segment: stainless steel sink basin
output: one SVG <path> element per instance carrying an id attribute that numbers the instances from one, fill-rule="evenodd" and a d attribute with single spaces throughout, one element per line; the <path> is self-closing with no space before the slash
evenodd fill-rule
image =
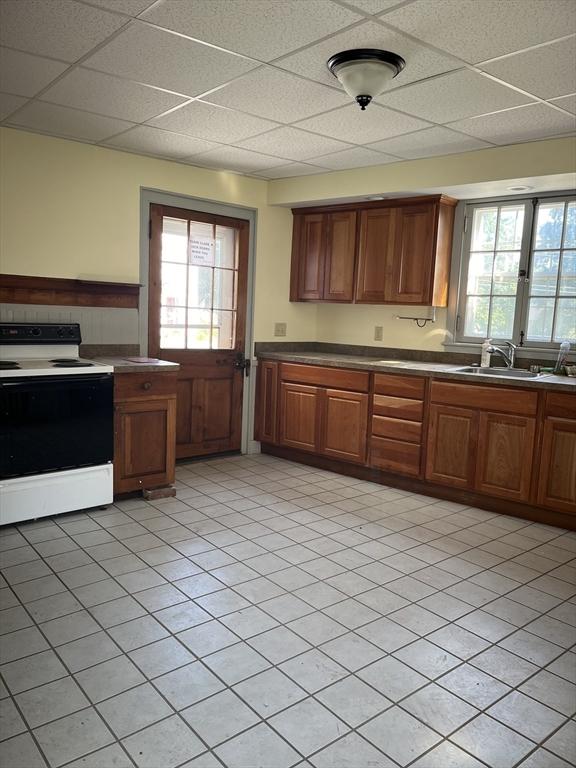
<path id="1" fill-rule="evenodd" d="M 539 378 L 542 374 L 529 371 L 522 369 L 496 368 L 465 367 L 452 371 L 455 373 L 461 373 L 500 377 L 515 378 Z"/>

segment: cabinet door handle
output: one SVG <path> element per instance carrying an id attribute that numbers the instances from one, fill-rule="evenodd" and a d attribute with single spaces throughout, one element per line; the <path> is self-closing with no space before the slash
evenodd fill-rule
<path id="1" fill-rule="evenodd" d="M 147 391 L 151 389 L 152 385 L 152 383 L 150 382 L 144 382 L 142 385 L 142 389 L 146 390 Z"/>

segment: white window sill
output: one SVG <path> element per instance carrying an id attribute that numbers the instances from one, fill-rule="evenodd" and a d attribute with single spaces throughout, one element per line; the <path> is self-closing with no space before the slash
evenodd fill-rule
<path id="1" fill-rule="evenodd" d="M 532 358 L 557 361 L 559 349 L 554 349 L 535 347 L 523 346 L 516 349 L 516 358 L 528 359 Z M 481 346 L 482 342 L 475 343 L 471 342 L 444 342 L 443 347 L 449 352 L 478 354 L 479 358 L 481 354 Z M 574 353 L 572 351 L 569 358 L 572 358 Z M 499 346 L 496 341 L 495 346 Z"/>

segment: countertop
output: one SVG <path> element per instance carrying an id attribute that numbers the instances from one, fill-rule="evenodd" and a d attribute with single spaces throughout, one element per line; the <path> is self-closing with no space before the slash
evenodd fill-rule
<path id="1" fill-rule="evenodd" d="M 104 356 L 92 358 L 97 362 L 113 366 L 115 372 L 121 373 L 146 372 L 162 372 L 177 371 L 180 367 L 179 363 L 154 359 L 155 362 L 144 362 L 140 363 L 136 362 L 130 357 L 122 357 Z M 142 358 L 148 360 L 153 360 L 152 358 Z"/>
<path id="2" fill-rule="evenodd" d="M 576 378 L 547 374 L 534 378 L 512 378 L 501 376 L 462 373 L 457 371 L 466 364 L 459 365 L 440 363 L 426 363 L 417 361 L 385 360 L 360 356 L 318 352 L 290 352 L 269 352 L 258 354 L 260 358 L 281 361 L 388 373 L 403 372 L 431 376 L 440 379 L 445 379 L 462 383 L 477 383 L 526 388 L 546 389 L 576 393 Z"/>

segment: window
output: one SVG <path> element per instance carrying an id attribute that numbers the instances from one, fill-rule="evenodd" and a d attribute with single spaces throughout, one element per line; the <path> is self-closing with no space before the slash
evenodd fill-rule
<path id="1" fill-rule="evenodd" d="M 486 338 L 505 340 L 528 346 L 554 346 L 565 340 L 576 342 L 576 198 L 518 200 L 467 205 L 459 301 L 456 328 L 458 341 L 478 342 Z"/>

